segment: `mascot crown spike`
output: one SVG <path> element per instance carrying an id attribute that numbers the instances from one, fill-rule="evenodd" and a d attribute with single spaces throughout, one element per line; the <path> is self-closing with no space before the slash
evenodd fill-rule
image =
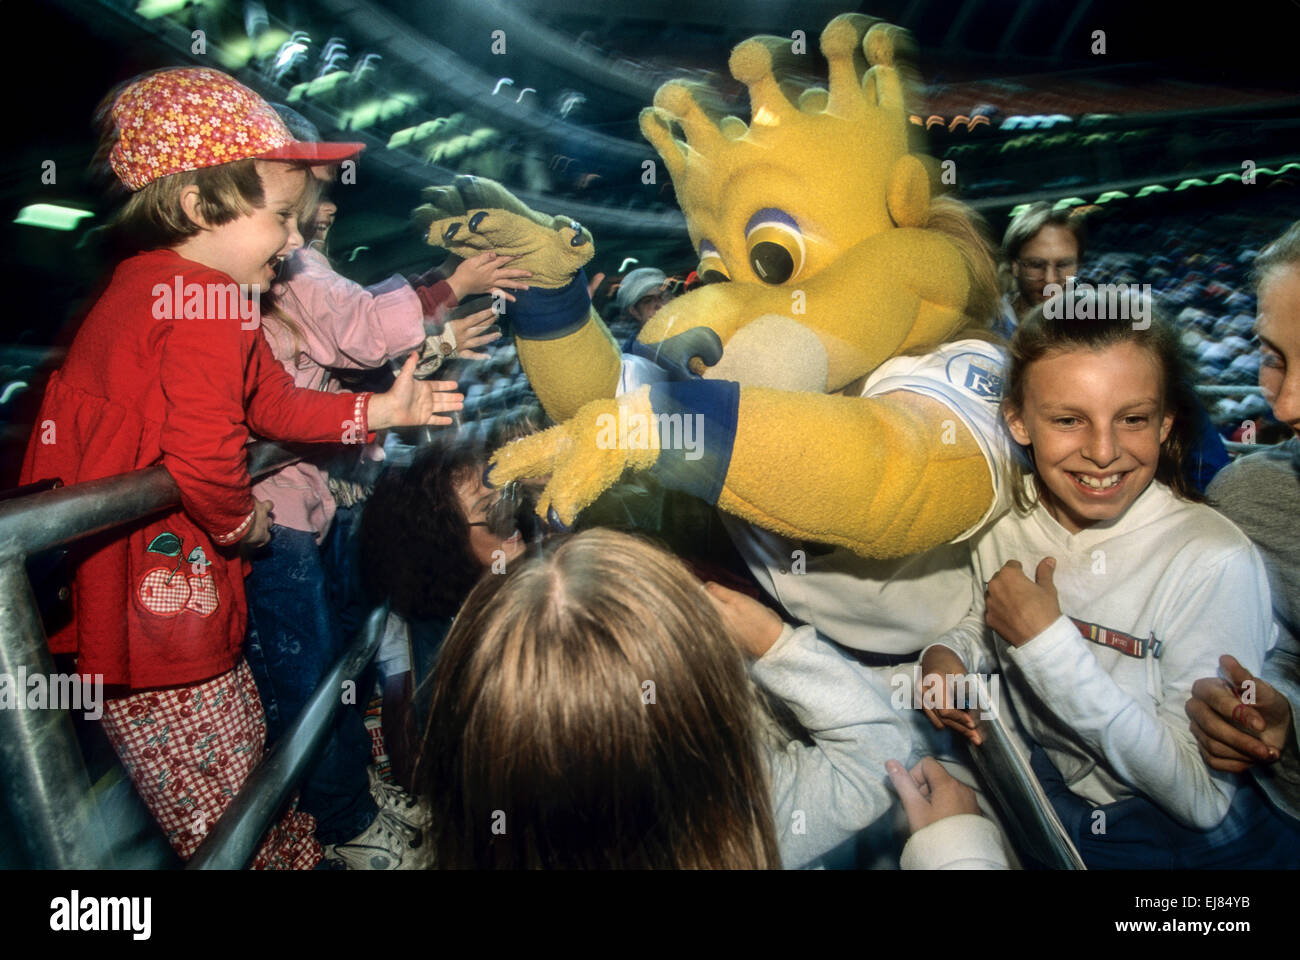
<path id="1" fill-rule="evenodd" d="M 746 265 L 747 236 L 758 214 L 793 224 L 806 260 L 795 273 L 809 276 L 860 240 L 896 226 L 922 226 L 929 212 L 929 183 L 923 166 L 908 153 L 903 83 L 895 63 L 897 49 L 910 43 L 904 30 L 862 15 L 847 14 L 834 18 L 822 32 L 821 49 L 829 64 L 828 87 L 805 89 L 777 79 L 778 70 L 803 61 L 786 38 L 752 37 L 735 47 L 728 62 L 731 74 L 748 88 L 752 108 L 749 125 L 734 115 L 716 119 L 701 105 L 698 91 L 681 81 L 670 81 L 657 91 L 653 106 L 641 112 L 641 130 L 660 154 L 673 181 L 696 250 L 704 244 L 717 251 L 730 278 L 753 280 Z M 684 140 L 674 135 L 673 124 L 680 126 Z"/>

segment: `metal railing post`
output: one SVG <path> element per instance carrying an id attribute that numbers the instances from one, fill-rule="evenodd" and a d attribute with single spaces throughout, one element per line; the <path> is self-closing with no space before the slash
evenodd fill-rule
<path id="1" fill-rule="evenodd" d="M 372 611 L 358 637 L 320 682 L 302 712 L 283 736 L 250 775 L 187 864 L 187 869 L 244 869 L 252 860 L 266 830 L 304 774 L 330 729 L 335 715 L 342 706 L 343 682 L 355 680 L 375 656 L 383 636 L 388 610 L 386 605 Z"/>
<path id="2" fill-rule="evenodd" d="M 54 666 L 22 557 L 0 559 L 0 670 L 21 702 L 0 711 L 0 768 L 4 773 L 4 790 L 30 865 L 47 868 L 90 868 L 111 867 L 107 834 L 90 791 L 90 783 L 69 712 L 49 702 L 41 709 L 27 709 L 27 690 L 16 687 L 20 677 L 54 676 Z"/>
<path id="3" fill-rule="evenodd" d="M 43 676 L 49 684 L 55 669 L 25 565 L 29 556 L 136 520 L 180 503 L 180 490 L 164 467 L 154 466 L 126 474 L 0 501 L 0 673 L 12 685 L 21 677 Z M 49 703 L 46 709 L 0 709 L 0 792 L 20 831 L 27 863 L 36 868 L 111 867 L 110 847 L 69 713 Z M 248 449 L 248 471 L 254 478 L 300 459 L 298 452 L 262 441 Z M 27 690 L 15 690 L 15 695 L 26 697 Z"/>

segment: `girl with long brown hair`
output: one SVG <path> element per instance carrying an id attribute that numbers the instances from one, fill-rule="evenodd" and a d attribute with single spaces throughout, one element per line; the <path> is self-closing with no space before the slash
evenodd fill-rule
<path id="1" fill-rule="evenodd" d="M 430 720 L 415 782 L 432 806 L 434 864 L 451 868 L 763 868 L 805 865 L 856 833 L 891 807 L 884 762 L 908 754 L 911 745 L 896 715 L 846 656 L 806 626 L 795 629 L 756 601 L 712 583 L 704 588 L 678 559 L 641 539 L 597 528 L 550 544 L 502 576 L 487 576 L 471 593 L 448 635 L 433 676 Z M 812 742 L 782 734 L 764 707 L 755 683 L 787 705 Z M 742 651 L 757 658 L 748 676 Z"/>

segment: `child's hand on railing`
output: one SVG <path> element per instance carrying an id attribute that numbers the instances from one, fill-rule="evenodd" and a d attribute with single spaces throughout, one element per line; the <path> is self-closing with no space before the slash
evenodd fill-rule
<path id="1" fill-rule="evenodd" d="M 934 645 L 927 650 L 921 661 L 922 675 L 922 703 L 924 714 L 938 731 L 946 727 L 965 737 L 974 745 L 981 744 L 981 738 L 976 728 L 976 720 L 971 711 L 959 708 L 955 701 L 956 689 L 955 677 L 967 675 L 967 667 L 956 653 L 946 646 Z M 941 691 L 941 707 L 926 706 L 927 702 L 933 702 L 933 690 Z"/>
<path id="2" fill-rule="evenodd" d="M 246 551 L 253 551 L 267 544 L 271 538 L 271 529 L 273 518 L 273 502 L 268 500 L 255 501 L 255 506 L 253 518 L 248 528 L 239 542 L 242 549 Z"/>
<path id="3" fill-rule="evenodd" d="M 416 380 L 414 376 L 419 355 L 412 350 L 392 386 L 386 393 L 372 395 L 369 402 L 367 424 L 372 431 L 393 427 L 408 426 L 434 426 L 449 425 L 454 421 L 449 417 L 439 415 L 462 410 L 465 396 L 456 391 L 458 384 L 452 381 Z"/>

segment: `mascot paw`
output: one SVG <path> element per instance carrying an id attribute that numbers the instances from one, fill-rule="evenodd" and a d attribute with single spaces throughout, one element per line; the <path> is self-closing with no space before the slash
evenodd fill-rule
<path id="1" fill-rule="evenodd" d="M 492 456 L 489 480 L 495 487 L 521 478 L 549 478 L 535 508 L 539 517 L 546 519 L 551 508 L 564 526 L 572 526 L 578 514 L 616 482 L 627 468 L 642 470 L 653 466 L 659 454 L 659 435 L 649 401 L 648 385 L 633 394 L 614 399 L 600 399 L 583 406 L 569 421 L 507 445 Z"/>
<path id="2" fill-rule="evenodd" d="M 530 286 L 553 289 L 567 285 L 579 269 L 592 259 L 595 250 L 591 234 L 576 221 L 564 216 L 547 216 L 532 210 L 497 182 L 463 175 L 452 186 L 427 188 L 423 194 L 428 203 L 414 211 L 416 222 L 426 229 L 428 241 L 466 259 L 487 250 L 519 259 L 510 266 L 531 271 Z"/>

